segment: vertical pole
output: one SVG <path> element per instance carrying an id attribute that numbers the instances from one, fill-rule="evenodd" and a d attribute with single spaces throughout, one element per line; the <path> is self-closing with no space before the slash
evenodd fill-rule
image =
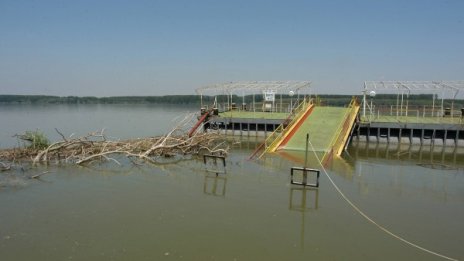
<path id="1" fill-rule="evenodd" d="M 364 90 L 363 95 L 363 117 L 366 117 L 366 90 Z"/>
<path id="2" fill-rule="evenodd" d="M 373 98 L 371 97 L 370 109 L 370 113 L 369 122 L 372 120 L 373 114 Z"/>
<path id="3" fill-rule="evenodd" d="M 409 102 L 409 92 L 407 95 L 406 105 L 405 114 L 406 118 L 408 116 Z"/>
<path id="4" fill-rule="evenodd" d="M 444 103 L 443 105 L 444 99 L 444 91 L 442 91 L 441 107 L 441 116 L 445 115 L 444 114 L 444 106 L 443 108 Z"/>
<path id="5" fill-rule="evenodd" d="M 404 93 L 402 91 L 401 94 L 401 112 L 400 116 L 403 116 L 403 97 Z"/>
<path id="6" fill-rule="evenodd" d="M 200 108 L 203 108 L 203 102 L 202 93 L 200 93 Z"/>
<path id="7" fill-rule="evenodd" d="M 253 93 L 253 113 L 255 113 L 255 93 Z"/>
<path id="8" fill-rule="evenodd" d="M 305 159 L 304 168 L 308 167 L 307 166 L 308 154 L 309 136 L 309 133 L 307 133 L 306 138 L 305 153 Z"/>
<path id="9" fill-rule="evenodd" d="M 243 90 L 242 93 L 242 106 L 245 106 L 245 95 Z M 241 109 L 245 110 L 245 107 L 244 107 Z"/>
<path id="10" fill-rule="evenodd" d="M 305 155 L 305 159 L 303 175 L 303 184 L 306 185 L 307 183 L 307 169 L 308 153 L 309 137 L 309 133 L 307 133 L 306 138 Z"/>
<path id="11" fill-rule="evenodd" d="M 432 110 L 432 117 L 434 117 L 434 113 L 435 103 L 435 94 L 436 96 L 435 92 L 433 95 Z"/>
<path id="12" fill-rule="evenodd" d="M 367 91 L 366 86 L 366 82 L 364 82 L 363 100 L 363 116 L 365 119 L 366 115 L 366 95 Z"/>

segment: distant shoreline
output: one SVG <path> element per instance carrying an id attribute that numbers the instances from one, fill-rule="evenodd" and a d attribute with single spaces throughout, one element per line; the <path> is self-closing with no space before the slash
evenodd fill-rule
<path id="1" fill-rule="evenodd" d="M 211 104 L 214 102 L 215 96 L 203 95 L 200 99 L 200 95 L 176 95 L 154 96 L 114 96 L 110 97 L 76 96 L 60 96 L 38 95 L 0 95 L 0 104 L 200 104 L 202 99 L 204 104 Z M 325 99 L 335 100 L 344 104 L 349 102 L 353 96 L 351 95 L 322 95 L 318 97 Z M 245 95 L 245 97 L 234 95 L 231 97 L 236 103 L 244 102 L 251 103 L 253 99 L 253 95 Z M 217 101 L 223 103 L 229 99 L 226 95 L 217 95 Z M 255 95 L 254 98 L 258 103 L 263 99 L 262 95 Z M 289 95 L 282 95 L 282 99 L 286 100 L 290 100 Z M 279 95 L 276 99 L 280 99 Z"/>
<path id="2" fill-rule="evenodd" d="M 91 104 L 172 104 L 199 105 L 202 99 L 203 104 L 212 104 L 216 96 L 209 96 L 203 95 L 201 99 L 199 95 L 176 95 L 154 96 L 114 96 L 110 97 L 76 96 L 60 96 L 38 95 L 0 95 L 0 104 Z M 324 105 L 339 106 L 346 106 L 353 97 L 357 97 L 359 102 L 363 99 L 361 95 L 327 95 L 317 95 Z M 431 105 L 433 98 L 432 94 L 409 95 L 409 105 Z M 375 103 L 379 105 L 392 105 L 396 104 L 398 97 L 393 94 L 378 94 L 375 98 Z M 239 103 L 243 102 L 247 103 L 251 103 L 254 97 L 256 102 L 262 101 L 262 95 L 245 95 L 245 97 L 234 95 L 232 97 L 234 102 Z M 464 107 L 464 100 L 454 100 L 454 108 Z M 229 99 L 224 95 L 218 95 L 216 98 L 219 103 L 224 103 Z M 282 95 L 283 100 L 288 101 L 291 99 L 295 100 L 297 98 L 286 95 Z M 448 99 L 444 99 L 444 106 L 450 106 L 452 101 Z M 281 99 L 279 95 L 276 99 Z"/>
<path id="3" fill-rule="evenodd" d="M 112 97 L 74 96 L 60 96 L 38 95 L 0 95 L 0 104 L 200 104 L 200 99 L 198 95 L 177 95 L 155 96 L 116 96 Z"/>

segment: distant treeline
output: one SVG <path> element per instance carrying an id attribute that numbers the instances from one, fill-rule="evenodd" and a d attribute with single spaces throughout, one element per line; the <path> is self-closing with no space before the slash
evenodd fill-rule
<path id="1" fill-rule="evenodd" d="M 74 96 L 68 96 L 64 97 L 58 96 L 34 95 L 0 95 L 0 104 L 200 104 L 201 100 L 205 104 L 211 105 L 216 97 L 217 102 L 223 104 L 231 101 L 239 105 L 244 102 L 249 104 L 253 102 L 253 98 L 257 102 L 261 102 L 264 97 L 260 94 L 248 95 L 242 96 L 232 95 L 232 97 L 225 95 L 211 96 L 187 95 L 146 96 L 128 96 L 98 97 L 86 96 L 82 97 Z M 313 98 L 317 98 L 323 105 L 336 106 L 346 106 L 354 96 L 360 101 L 364 98 L 360 95 L 322 95 L 314 96 L 313 94 Z M 416 95 L 409 95 L 409 97 L 403 96 L 404 103 L 408 99 L 409 105 L 428 106 L 432 106 L 433 94 L 418 94 Z M 377 106 L 386 105 L 394 105 L 401 102 L 401 96 L 394 94 L 378 94 L 373 98 L 367 97 L 369 102 L 372 98 Z M 276 102 L 280 102 L 281 97 L 284 102 L 296 101 L 298 98 L 297 94 L 293 96 L 276 94 Z M 464 100 L 456 100 L 453 107 L 464 107 Z M 452 100 L 444 100 L 444 106 L 451 107 Z M 436 96 L 435 105 L 440 106 L 442 101 Z M 303 98 L 303 94 L 299 98 Z"/>
<path id="2" fill-rule="evenodd" d="M 156 96 L 126 96 L 104 97 L 98 97 L 86 96 L 82 97 L 74 96 L 67 96 L 63 97 L 59 96 L 31 95 L 0 95 L 0 103 L 32 104 L 157 104 L 191 104 L 200 103 L 200 99 L 198 95 L 178 95 Z"/>

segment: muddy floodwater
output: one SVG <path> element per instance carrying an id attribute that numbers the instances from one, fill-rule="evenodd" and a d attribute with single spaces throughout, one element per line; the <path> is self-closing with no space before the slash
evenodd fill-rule
<path id="1" fill-rule="evenodd" d="M 112 163 L 96 164 L 86 167 L 71 166 L 44 166 L 0 173 L 0 261 L 30 260 L 446 260 L 404 242 L 390 235 L 365 218 L 346 201 L 335 188 L 315 159 L 310 160 L 311 167 L 322 170 L 318 189 L 290 185 L 290 168 L 302 164 L 277 156 L 271 156 L 259 161 L 246 160 L 260 140 L 236 138 L 231 139 L 232 149 L 226 160 L 226 174 L 217 176 L 206 171 L 202 161 L 196 158 L 154 166 L 149 164 L 140 166 L 123 161 L 122 166 Z M 353 142 L 342 159 L 336 159 L 325 170 L 346 197 L 361 211 L 383 228 L 424 249 L 453 259 L 464 260 L 464 150 L 379 145 Z M 81 135 L 104 128 L 108 136 L 124 139 L 164 134 L 175 124 L 172 119 L 194 111 L 193 107 L 132 105 L 0 105 L 0 147 L 17 146 L 17 141 L 12 136 L 23 131 L 39 129 L 53 140 L 60 139 L 54 128 L 66 135 Z M 45 172 L 40 179 L 29 179 L 28 176 Z"/>

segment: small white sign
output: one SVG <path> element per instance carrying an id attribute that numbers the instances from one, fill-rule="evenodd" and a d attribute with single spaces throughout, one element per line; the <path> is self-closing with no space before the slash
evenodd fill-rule
<path id="1" fill-rule="evenodd" d="M 275 91 L 271 90 L 264 90 L 263 93 L 264 97 L 264 101 L 269 102 L 274 102 L 275 100 Z"/>

